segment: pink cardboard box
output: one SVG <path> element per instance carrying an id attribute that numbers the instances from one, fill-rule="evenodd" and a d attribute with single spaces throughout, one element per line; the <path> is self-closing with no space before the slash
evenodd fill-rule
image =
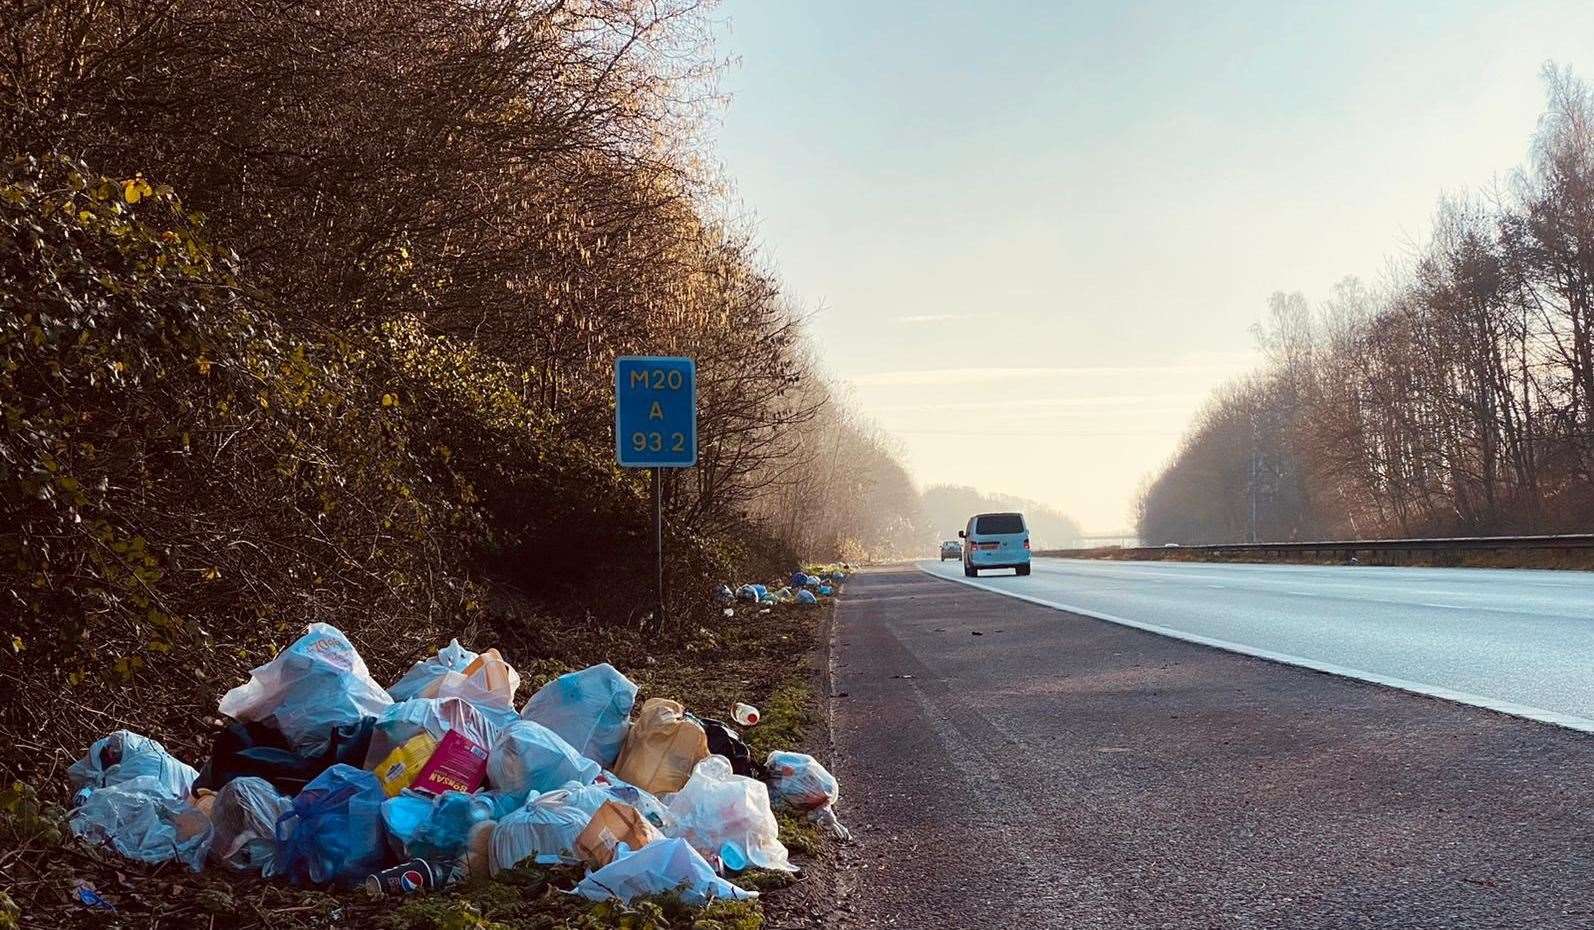
<path id="1" fill-rule="evenodd" d="M 443 735 L 436 749 L 409 787 L 415 790 L 435 795 L 447 790 L 471 793 L 481 786 L 485 779 L 488 751 L 454 729 Z"/>

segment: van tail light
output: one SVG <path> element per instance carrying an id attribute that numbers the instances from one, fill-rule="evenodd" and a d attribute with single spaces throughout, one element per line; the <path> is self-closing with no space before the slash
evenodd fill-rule
<path id="1" fill-rule="evenodd" d="M 1026 537 L 1023 544 L 1025 550 L 1030 550 L 1030 540 Z"/>

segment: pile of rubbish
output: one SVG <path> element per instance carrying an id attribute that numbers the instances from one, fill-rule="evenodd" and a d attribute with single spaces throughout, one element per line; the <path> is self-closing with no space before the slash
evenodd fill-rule
<path id="1" fill-rule="evenodd" d="M 728 609 L 735 601 L 762 605 L 791 604 L 816 605 L 820 597 L 829 597 L 835 594 L 846 577 L 845 569 L 825 570 L 817 574 L 811 574 L 799 569 L 790 576 L 789 583 L 778 588 L 772 588 L 762 584 L 741 584 L 733 590 L 730 585 L 721 584 L 714 593 L 716 601 Z"/>
<path id="2" fill-rule="evenodd" d="M 210 757 L 198 771 L 169 754 L 159 742 L 122 729 L 99 740 L 67 771 L 75 793 L 69 823 L 73 834 L 146 864 L 178 860 L 196 871 L 211 868 L 284 877 L 298 884 L 365 886 L 373 894 L 410 893 L 496 873 L 522 863 L 586 867 L 574 893 L 598 901 L 677 891 L 688 904 L 757 897 L 724 877 L 749 868 L 795 871 L 780 840 L 773 805 L 799 811 L 845 837 L 833 813 L 838 783 L 813 756 L 775 751 L 759 763 L 731 725 L 691 714 L 677 701 L 650 697 L 633 713 L 639 688 L 611 665 L 600 664 L 553 679 L 515 710 L 519 675 L 494 648 L 478 654 L 453 641 L 384 689 L 375 682 L 350 641 L 334 626 L 319 624 L 222 698 L 218 709 L 234 721 L 215 736 Z M 757 724 L 757 709 L 738 703 L 731 714 L 743 726 Z"/>

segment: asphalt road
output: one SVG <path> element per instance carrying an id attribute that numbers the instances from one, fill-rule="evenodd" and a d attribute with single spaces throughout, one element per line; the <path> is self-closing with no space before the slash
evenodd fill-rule
<path id="1" fill-rule="evenodd" d="M 835 769 L 843 787 L 839 813 L 855 834 L 836 907 L 817 922 L 834 927 L 1307 928 L 1594 928 L 1594 736 L 1192 644 L 950 583 L 912 569 L 857 574 L 839 605 L 833 655 Z"/>
<path id="2" fill-rule="evenodd" d="M 1007 572 L 980 576 L 978 585 L 1298 664 L 1432 694 L 1594 732 L 1594 576 L 1581 572 L 1351 566 L 1251 565 L 1035 559 L 1031 576 L 1020 579 Z M 959 562 L 921 562 L 926 571 L 964 581 Z"/>

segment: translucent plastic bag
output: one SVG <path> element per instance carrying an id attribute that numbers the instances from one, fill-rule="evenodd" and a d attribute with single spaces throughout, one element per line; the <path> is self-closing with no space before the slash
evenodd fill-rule
<path id="1" fill-rule="evenodd" d="M 664 839 L 650 843 L 636 851 L 619 850 L 616 858 L 610 864 L 588 874 L 575 888 L 575 893 L 594 901 L 616 899 L 626 904 L 638 897 L 677 891 L 682 901 L 692 906 L 703 906 L 716 899 L 752 899 L 758 896 L 756 892 L 743 889 L 718 876 L 704 858 L 682 839 Z"/>
<path id="2" fill-rule="evenodd" d="M 418 661 L 396 682 L 386 690 L 394 701 L 406 701 L 419 696 L 421 691 L 449 672 L 463 672 L 479 655 L 462 647 L 456 638 L 438 651 L 436 655 Z"/>
<path id="3" fill-rule="evenodd" d="M 535 792 L 555 790 L 569 781 L 590 784 L 602 771 L 597 763 L 581 755 L 568 743 L 548 728 L 529 720 L 519 720 L 503 730 L 491 748 L 487 768 L 488 779 L 494 788 L 525 798 Z"/>
<path id="4" fill-rule="evenodd" d="M 838 781 L 811 755 L 785 751 L 773 751 L 768 756 L 765 763 L 769 773 L 769 793 L 773 801 L 799 811 L 807 812 L 833 805 L 840 795 Z"/>
<path id="5" fill-rule="evenodd" d="M 582 861 L 576 849 L 576 841 L 590 821 L 590 816 L 579 808 L 568 803 L 568 795 L 561 790 L 532 797 L 525 806 L 501 818 L 494 829 L 489 863 L 492 875 L 528 859 L 539 865 L 576 864 Z"/>
<path id="6" fill-rule="evenodd" d="M 592 816 L 606 801 L 616 801 L 637 809 L 654 826 L 661 829 L 666 821 L 666 807 L 655 796 L 634 786 L 614 780 L 613 776 L 604 773 L 594 784 L 583 785 L 573 782 L 566 783 L 560 789 L 569 793 L 569 803 L 582 809 Z"/>
<path id="7" fill-rule="evenodd" d="M 558 734 L 585 756 L 605 767 L 611 767 L 620 753 L 626 736 L 628 723 L 638 689 L 633 683 L 611 665 L 604 663 L 560 676 L 542 687 L 528 701 L 521 712 L 521 717 L 541 724 Z"/>
<path id="8" fill-rule="evenodd" d="M 655 795 L 667 794 L 678 790 L 685 784 L 696 764 L 708 754 L 707 737 L 702 727 L 687 717 L 681 704 L 664 698 L 651 698 L 645 702 L 627 737 L 614 771 L 619 778 Z"/>
<path id="9" fill-rule="evenodd" d="M 433 799 L 406 791 L 382 804 L 382 815 L 391 847 L 403 859 L 418 857 L 433 861 L 452 860 L 464 854 L 472 830 L 476 824 L 494 819 L 494 799 L 488 796 L 447 791 Z"/>
<path id="10" fill-rule="evenodd" d="M 262 778 L 246 776 L 231 780 L 217 791 L 211 813 L 213 831 L 210 846 L 210 859 L 236 871 L 255 871 L 270 876 L 275 874 L 275 827 L 279 818 L 292 807 L 292 801 L 278 792 L 271 784 Z"/>
<path id="11" fill-rule="evenodd" d="M 685 786 L 669 800 L 665 834 L 684 839 L 707 858 L 722 858 L 731 869 L 748 864 L 767 869 L 797 871 L 789 862 L 787 851 L 778 838 L 778 825 L 771 809 L 768 790 L 758 780 L 734 774 L 730 762 L 721 756 L 709 756 L 697 765 Z"/>
<path id="12" fill-rule="evenodd" d="M 276 828 L 278 873 L 288 875 L 294 882 L 323 884 L 332 880 L 346 886 L 356 884 L 387 862 L 381 807 L 385 797 L 380 784 L 372 773 L 339 763 L 324 771 L 293 799 L 292 807 L 279 818 Z"/>
<path id="13" fill-rule="evenodd" d="M 253 670 L 249 681 L 229 691 L 220 701 L 219 712 L 242 721 L 269 721 L 298 749 L 312 751 L 325 745 L 333 728 L 378 715 L 393 702 L 387 693 L 370 677 L 366 665 L 347 638 L 337 629 L 325 623 L 311 624 L 306 634 L 268 663 Z"/>
<path id="14" fill-rule="evenodd" d="M 118 730 L 93 743 L 84 757 L 71 765 L 66 772 L 74 788 L 104 788 L 145 776 L 153 776 L 162 796 L 177 799 L 188 795 L 198 775 L 197 771 L 170 755 L 159 742 L 127 730 Z"/>
<path id="15" fill-rule="evenodd" d="M 807 754 L 784 751 L 772 751 L 765 762 L 769 777 L 769 792 L 773 802 L 795 810 L 808 813 L 810 819 L 826 827 L 839 838 L 850 839 L 850 833 L 836 818 L 833 807 L 839 796 L 839 782 L 815 758 Z"/>
<path id="16" fill-rule="evenodd" d="M 167 782 L 159 775 L 139 775 L 93 791 L 70 815 L 69 826 L 73 834 L 92 843 L 108 845 L 124 857 L 146 863 L 160 863 L 176 858 L 197 871 L 201 870 L 208 845 L 210 832 L 204 816 L 185 798 L 171 797 Z"/>
<path id="17" fill-rule="evenodd" d="M 421 689 L 418 696 L 426 698 L 460 697 L 485 708 L 494 708 L 514 713 L 514 697 L 520 683 L 518 673 L 502 657 L 497 649 L 489 649 L 472 660 L 463 671 L 448 671 Z"/>

